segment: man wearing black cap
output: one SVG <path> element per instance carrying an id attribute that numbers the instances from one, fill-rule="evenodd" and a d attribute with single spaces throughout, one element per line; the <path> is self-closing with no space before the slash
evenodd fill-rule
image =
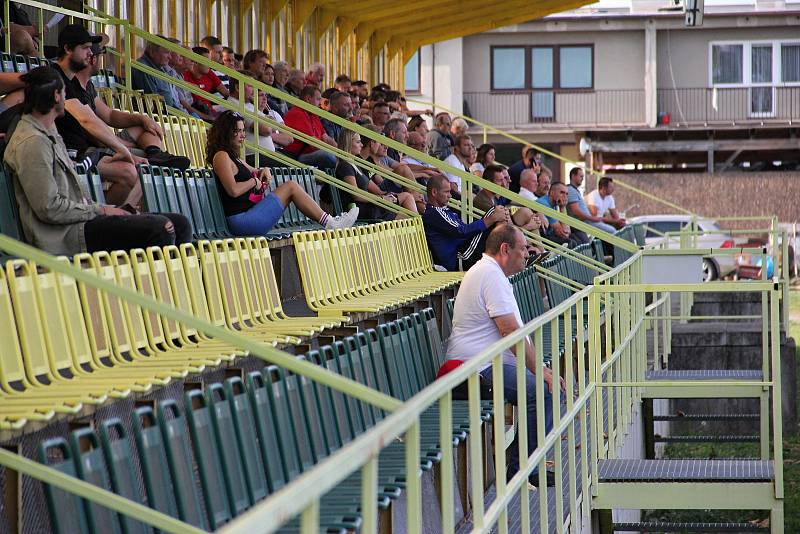
<path id="1" fill-rule="evenodd" d="M 58 36 L 59 55 L 55 69 L 63 79 L 66 90 L 65 115 L 56 121 L 57 127 L 68 149 L 74 150 L 78 161 L 90 158 L 97 167 L 102 178 L 111 184 L 106 196 L 109 202 L 116 204 L 130 203 L 137 206 L 138 199 L 127 197 L 133 191 L 138 191 L 138 176 L 135 164 L 149 162 L 155 165 L 184 168 L 190 166 L 188 158 L 174 156 L 162 150 L 163 132 L 156 122 L 147 115 L 130 113 L 112 109 L 99 98 L 91 80 L 82 84 L 75 74 L 89 68 L 93 45 L 101 44 L 106 37 L 91 34 L 81 25 L 73 24 L 65 27 Z M 142 149 L 147 160 L 132 155 L 130 149 L 137 147 Z M 120 135 L 115 135 L 112 128 L 120 129 Z"/>

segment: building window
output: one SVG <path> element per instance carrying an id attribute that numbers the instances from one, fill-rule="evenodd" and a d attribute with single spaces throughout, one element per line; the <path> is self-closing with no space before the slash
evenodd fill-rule
<path id="1" fill-rule="evenodd" d="M 557 46 L 494 46 L 490 47 L 491 64 L 490 78 L 492 91 L 506 91 L 510 90 L 535 92 L 545 90 L 553 91 L 566 90 L 591 90 L 594 86 L 594 45 L 561 45 Z"/>
<path id="2" fill-rule="evenodd" d="M 712 71 L 713 75 L 712 80 L 712 84 L 739 84 L 743 83 L 743 44 L 721 44 L 719 45 L 712 45 Z"/>
<path id="3" fill-rule="evenodd" d="M 526 47 L 493 47 L 491 50 L 491 84 L 493 90 L 505 90 L 522 89 L 526 88 Z"/>
<path id="4" fill-rule="evenodd" d="M 563 46 L 559 48 L 559 86 L 563 89 L 591 89 L 593 86 L 593 47 L 589 46 Z"/>
<path id="5" fill-rule="evenodd" d="M 404 88 L 406 93 L 421 93 L 420 82 L 420 75 L 421 71 L 420 58 L 420 50 L 418 49 L 405 66 L 404 75 Z"/>
<path id="6" fill-rule="evenodd" d="M 781 49 L 781 81 L 784 83 L 800 83 L 800 43 L 795 44 L 782 44 Z"/>

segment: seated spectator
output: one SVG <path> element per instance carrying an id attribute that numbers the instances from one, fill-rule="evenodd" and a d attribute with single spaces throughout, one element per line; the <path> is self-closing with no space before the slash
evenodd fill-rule
<path id="1" fill-rule="evenodd" d="M 26 84 L 22 116 L 5 150 L 4 161 L 10 170 L 24 235 L 27 242 L 52 254 L 74 255 L 83 252 L 163 246 L 190 242 L 192 233 L 190 223 L 184 216 L 177 214 L 151 214 L 133 215 L 125 209 L 93 203 L 80 185 L 66 147 L 55 125 L 56 118 L 64 115 L 66 97 L 63 77 L 51 67 L 37 67 L 21 77 Z"/>
<path id="2" fill-rule="evenodd" d="M 538 230 L 542 224 L 542 220 L 546 223 L 546 219 L 530 209 L 525 207 L 514 206 L 509 208 L 511 215 L 511 221 L 517 226 L 524 229 L 534 231 Z M 497 206 L 508 206 L 510 203 L 509 199 L 500 196 L 484 188 L 477 194 L 473 197 L 473 205 L 482 211 L 487 212 Z M 484 171 L 484 179 L 490 181 L 496 185 L 508 190 L 509 180 L 507 169 L 499 165 L 491 164 Z"/>
<path id="3" fill-rule="evenodd" d="M 428 179 L 434 176 L 443 176 L 439 170 L 432 165 L 422 162 L 407 154 L 403 154 L 401 160 L 402 163 L 406 164 L 413 173 L 419 183 L 426 184 Z M 425 152 L 425 140 L 423 136 L 416 132 L 409 132 L 406 144 L 413 149 L 423 153 Z"/>
<path id="4" fill-rule="evenodd" d="M 467 122 L 461 117 L 458 117 L 452 121 L 450 133 L 454 139 L 462 135 L 467 135 L 469 126 Z"/>
<path id="5" fill-rule="evenodd" d="M 367 82 L 363 80 L 356 80 L 351 84 L 355 91 L 361 103 L 367 98 L 369 94 L 369 90 Z"/>
<path id="6" fill-rule="evenodd" d="M 191 91 L 173 84 L 171 86 L 175 94 L 175 98 L 179 105 L 178 109 L 184 111 L 196 118 L 211 122 L 213 118 L 210 113 L 205 113 L 194 107 L 194 98 Z M 193 68 L 194 62 L 190 59 L 178 53 L 171 53 L 169 65 L 164 69 L 167 73 L 180 80 L 185 82 L 185 73 Z M 180 44 L 179 40 L 172 38 L 167 39 L 176 44 Z M 187 50 L 191 50 L 188 46 L 180 45 Z"/>
<path id="7" fill-rule="evenodd" d="M 518 161 L 509 167 L 509 174 L 511 179 L 510 188 L 513 191 L 518 193 L 520 186 L 520 175 L 524 169 L 533 169 L 537 174 L 540 172 L 541 162 L 541 154 L 533 147 L 528 147 L 525 151 L 523 159 Z"/>
<path id="8" fill-rule="evenodd" d="M 538 187 L 539 177 L 534 169 L 524 169 L 520 176 L 520 186 L 519 195 L 533 202 L 537 201 L 538 197 L 536 194 Z M 549 178 L 548 180 L 548 189 L 549 187 Z"/>
<path id="9" fill-rule="evenodd" d="M 11 46 L 10 53 L 34 57 L 39 56 L 40 44 L 41 36 L 37 27 L 33 25 L 27 12 L 19 7 L 16 2 L 8 2 L 9 10 L 10 24 L 6 24 L 2 18 L 4 15 L 3 9 L 0 9 L 0 23 L 3 27 L 0 31 L 0 37 L 4 38 L 6 31 L 6 27 L 10 27 L 10 36 Z"/>
<path id="10" fill-rule="evenodd" d="M 385 102 L 377 102 L 372 106 L 371 113 L 372 124 L 382 129 L 390 119 L 391 113 L 389 105 Z"/>
<path id="11" fill-rule="evenodd" d="M 308 70 L 305 75 L 304 82 L 305 85 L 314 85 L 322 90 L 325 74 L 325 65 L 321 63 L 317 62 L 310 65 Z"/>
<path id="12" fill-rule="evenodd" d="M 567 213 L 573 217 L 604 231 L 613 234 L 616 229 L 610 224 L 605 222 L 603 217 L 592 215 L 585 202 L 579 188 L 583 184 L 584 178 L 584 172 L 582 168 L 578 167 L 573 167 L 569 173 L 570 181 L 568 192 Z"/>
<path id="13" fill-rule="evenodd" d="M 285 87 L 286 92 L 291 95 L 301 99 L 300 94 L 305 85 L 304 80 L 304 72 L 298 69 L 291 69 L 289 72 Z"/>
<path id="14" fill-rule="evenodd" d="M 477 150 L 476 162 L 471 165 L 470 171 L 474 174 L 482 178 L 484 169 L 488 166 L 493 164 L 495 160 L 496 149 L 493 144 L 484 143 Z"/>
<path id="15" fill-rule="evenodd" d="M 460 213 L 447 205 L 451 197 L 449 182 L 444 176 L 435 176 L 428 180 L 427 189 L 428 202 L 422 218 L 428 245 L 432 254 L 433 262 L 449 271 L 455 271 L 459 269 L 458 260 L 460 256 L 465 269 L 478 261 L 483 251 L 486 231 L 497 223 L 506 221 L 509 213 L 501 206 L 487 212 L 484 217 L 469 224 L 462 221 Z"/>
<path id="16" fill-rule="evenodd" d="M 547 230 L 544 234 L 544 237 L 559 244 L 565 244 L 570 248 L 589 242 L 588 236 L 584 233 L 580 231 L 572 229 L 568 224 L 557 220 L 553 217 L 547 216 L 548 224 Z M 561 182 L 556 182 L 551 185 L 548 195 L 539 198 L 537 202 L 545 206 L 566 214 L 566 208 L 568 196 L 567 190 L 567 186 Z"/>
<path id="17" fill-rule="evenodd" d="M 309 218 L 329 229 L 351 227 L 358 216 L 358 210 L 354 209 L 343 215 L 335 217 L 323 211 L 298 183 L 291 181 L 285 182 L 270 191 L 271 174 L 268 168 L 254 168 L 239 159 L 245 136 L 245 125 L 241 115 L 231 111 L 225 111 L 216 119 L 208 133 L 206 160 L 213 169 L 217 179 L 217 185 L 228 225 L 232 233 L 239 236 L 264 235 L 278 222 L 289 203 L 294 203 L 299 210 Z"/>
<path id="18" fill-rule="evenodd" d="M 288 92 L 286 85 L 288 78 L 289 70 L 288 63 L 283 61 L 279 61 L 273 64 L 274 80 L 272 86 L 283 92 Z M 268 103 L 271 109 L 277 111 L 284 118 L 288 110 L 288 103 L 281 99 L 270 95 L 268 98 Z"/>
<path id="19" fill-rule="evenodd" d="M 0 72 L 0 103 L 0 132 L 5 133 L 8 131 L 9 122 L 6 118 L 11 118 L 12 113 L 16 119 L 22 113 L 15 113 L 16 110 L 8 111 L 21 103 L 24 99 L 24 89 L 25 85 L 21 79 L 21 73 L 4 73 Z"/>
<path id="20" fill-rule="evenodd" d="M 217 93 L 226 98 L 229 96 L 229 91 L 210 67 L 193 61 L 191 67 L 184 72 L 184 80 L 198 87 L 209 94 Z M 201 95 L 193 94 L 193 100 L 192 107 L 209 116 L 214 117 L 212 102 Z M 209 59 L 210 55 L 208 49 L 201 47 L 194 47 L 191 51 Z"/>
<path id="21" fill-rule="evenodd" d="M 257 145 L 273 152 L 275 151 L 275 147 L 272 141 L 272 130 L 270 126 L 264 123 L 258 123 L 258 141 L 256 138 L 255 130 L 256 122 L 246 114 L 241 117 L 245 124 L 246 136 L 246 142 L 251 145 Z M 230 78 L 230 96 L 227 100 L 227 102 L 238 109 L 244 101 L 244 109 L 252 114 L 256 114 L 256 108 L 253 100 L 254 96 L 252 85 L 244 84 L 243 89 L 237 78 Z M 257 166 L 257 156 L 256 151 L 252 148 L 245 146 L 245 154 L 247 163 L 252 166 Z M 227 109 L 222 106 L 215 106 L 215 112 L 220 113 Z M 240 74 L 247 74 L 247 71 L 241 71 Z M 263 113 L 257 113 L 264 118 Z M 244 94 L 242 100 L 242 91 Z"/>
<path id="22" fill-rule="evenodd" d="M 268 64 L 268 56 L 265 51 L 258 49 L 254 49 L 249 51 L 244 55 L 243 62 L 243 69 L 251 73 L 252 76 L 263 83 L 268 83 L 264 78 L 266 67 Z M 267 84 L 271 85 L 272 81 Z"/>
<path id="23" fill-rule="evenodd" d="M 608 177 L 601 177 L 598 182 L 598 188 L 585 197 L 585 201 L 591 215 L 597 217 L 603 217 L 603 222 L 612 226 L 616 229 L 620 229 L 625 226 L 626 222 L 624 218 L 620 217 L 616 209 L 613 194 L 615 186 L 612 178 Z"/>
<path id="24" fill-rule="evenodd" d="M 407 127 L 409 133 L 415 132 L 422 136 L 423 140 L 426 140 L 429 130 L 426 120 L 420 116 L 413 116 L 409 121 Z M 424 153 L 427 150 L 423 150 Z"/>
<path id="25" fill-rule="evenodd" d="M 332 146 L 336 146 L 336 142 L 326 133 L 319 116 L 309 112 L 299 107 L 295 106 L 288 111 L 284 119 L 287 126 L 320 140 Z M 285 152 L 302 163 L 322 169 L 334 168 L 336 164 L 336 157 L 331 153 L 314 147 L 300 139 L 295 139 L 293 143 L 285 148 Z M 300 99 L 318 108 L 321 96 L 319 89 L 314 86 L 304 86 L 300 92 Z"/>
<path id="26" fill-rule="evenodd" d="M 156 94 L 162 96 L 168 106 L 175 108 L 181 107 L 180 103 L 175 100 L 175 94 L 172 89 L 174 86 L 167 81 L 147 73 L 138 69 L 134 66 L 131 70 L 132 85 L 134 90 L 140 90 L 147 94 Z M 148 41 L 143 54 L 136 62 L 156 70 L 160 70 L 168 73 L 167 69 L 169 65 L 171 54 L 169 50 L 154 43 Z"/>
<path id="27" fill-rule="evenodd" d="M 335 79 L 334 83 L 334 87 L 337 91 L 350 94 L 352 87 L 352 83 L 350 78 L 345 74 L 339 74 Z"/>
<path id="28" fill-rule="evenodd" d="M 452 331 L 447 344 L 446 359 L 461 362 L 469 361 L 503 338 L 512 334 L 523 326 L 518 305 L 508 277 L 524 270 L 528 256 L 524 235 L 511 225 L 499 224 L 489 235 L 483 257 L 466 274 L 460 286 L 454 307 Z M 526 338 L 524 343 L 525 351 L 525 381 L 527 408 L 527 447 L 529 456 L 537 449 L 539 431 L 543 436 L 549 433 L 553 426 L 553 394 L 558 394 L 560 400 L 565 388 L 563 379 L 554 385 L 555 378 L 548 367 L 542 367 L 542 380 L 545 386 L 545 392 L 537 392 L 536 363 L 536 352 L 530 340 Z M 517 359 L 516 346 L 503 352 L 503 383 L 506 402 L 516 405 L 518 397 L 516 365 Z M 519 445 L 516 439 L 507 449 L 508 457 L 506 479 L 513 477 L 519 470 Z M 541 393 L 543 397 L 544 429 L 537 429 L 537 393 Z M 488 362 L 479 372 L 481 380 L 488 384 L 492 382 L 492 365 Z M 528 480 L 534 487 L 539 485 L 539 473 L 535 468 Z M 554 485 L 554 473 L 547 471 L 547 486 Z"/>
<path id="29" fill-rule="evenodd" d="M 378 196 L 387 202 L 401 206 L 417 214 L 414 196 L 406 192 L 393 193 L 385 191 L 381 186 L 382 178 L 376 175 L 371 176 L 358 166 L 338 158 L 335 173 L 336 178 L 347 182 L 353 186 Z M 401 213 L 395 213 L 375 204 L 368 198 L 341 192 L 343 206 L 349 206 L 353 205 L 359 209 L 360 218 L 366 220 L 391 220 L 404 217 Z M 352 130 L 343 130 L 339 138 L 338 148 L 354 156 L 361 156 L 363 147 L 360 135 Z M 367 144 L 376 143 L 369 140 Z"/>
<path id="30" fill-rule="evenodd" d="M 206 48 L 209 52 L 209 59 L 215 63 L 222 64 L 223 46 L 219 38 L 212 36 L 206 36 L 200 41 L 200 46 Z M 229 85 L 229 79 L 227 75 L 222 73 L 217 70 L 212 70 L 212 72 L 220 81 L 223 87 L 227 90 Z M 227 94 L 220 92 L 226 98 Z"/>
<path id="31" fill-rule="evenodd" d="M 294 138 L 284 130 L 271 126 L 271 134 L 269 138 L 263 137 L 259 139 L 259 144 L 263 147 L 273 151 L 284 148 L 294 142 Z M 256 108 L 259 113 L 270 118 L 277 123 L 283 125 L 284 121 L 280 114 L 270 108 L 268 102 L 268 95 L 263 91 L 258 93 L 258 100 Z M 272 144 L 274 148 L 270 148 L 270 140 Z M 260 166 L 266 165 L 266 163 L 262 163 Z M 265 157 L 262 154 L 262 159 Z"/>
<path id="32" fill-rule="evenodd" d="M 408 135 L 408 131 L 406 123 L 404 120 L 398 118 L 394 118 L 387 121 L 383 128 L 383 135 L 399 143 L 404 145 L 407 143 Z M 388 147 L 387 150 L 387 155 L 391 158 L 398 161 L 402 160 L 402 154 L 394 148 Z"/>
<path id="33" fill-rule="evenodd" d="M 400 175 L 411 181 L 415 180 L 414 175 L 408 167 L 408 166 L 392 158 L 387 155 L 387 146 L 375 140 L 367 139 L 362 142 L 363 146 L 361 153 L 361 157 L 368 162 L 377 165 L 382 168 Z M 405 190 L 421 205 L 423 200 L 422 196 L 419 192 L 406 190 L 402 185 L 389 180 L 385 179 L 378 175 L 373 175 L 373 180 L 377 182 L 383 190 L 392 193 L 400 193 Z M 367 125 L 366 128 L 378 134 L 382 133 L 381 129 L 374 125 Z"/>
<path id="34" fill-rule="evenodd" d="M 345 120 L 351 120 L 353 115 L 351 104 L 351 99 L 347 93 L 334 90 L 329 99 L 329 112 Z M 321 121 L 326 132 L 333 140 L 338 140 L 340 134 L 344 127 L 324 118 Z"/>
<path id="35" fill-rule="evenodd" d="M 429 132 L 426 137 L 426 150 L 428 154 L 441 160 L 444 160 L 452 154 L 454 141 L 450 134 L 451 122 L 450 115 L 444 112 L 435 115 L 434 124 L 434 129 Z"/>
<path id="36" fill-rule="evenodd" d="M 236 58 L 237 53 L 231 48 L 223 45 L 222 54 L 222 64 L 227 67 L 233 70 L 238 70 L 238 62 Z"/>
<path id="37" fill-rule="evenodd" d="M 550 188 L 552 176 L 552 172 L 547 166 L 542 166 L 540 171 L 538 175 L 537 184 L 536 190 L 534 192 L 537 198 L 537 199 L 542 197 L 548 194 Z"/>
<path id="38" fill-rule="evenodd" d="M 321 95 L 320 108 L 326 111 L 329 111 L 329 103 L 330 97 L 337 91 L 333 88 L 329 88 L 321 91 Z"/>
<path id="39" fill-rule="evenodd" d="M 469 166 L 468 159 L 471 152 L 475 147 L 470 137 L 465 135 L 456 138 L 452 153 L 444 159 L 444 163 L 469 173 Z M 444 172 L 450 181 L 453 189 L 454 197 L 459 198 L 462 191 L 462 181 L 461 177 L 456 175 Z"/>
<path id="40" fill-rule="evenodd" d="M 159 125 L 150 117 L 144 114 L 124 112 L 110 108 L 98 94 L 91 80 L 94 57 L 91 47 L 104 39 L 100 36 L 92 36 L 82 25 L 67 25 L 59 34 L 59 58 L 53 68 L 62 78 L 66 93 L 66 114 L 56 119 L 56 126 L 68 149 L 75 151 L 75 161 L 82 161 L 88 158 L 96 166 L 103 180 L 110 185 L 105 195 L 109 202 L 116 205 L 128 203 L 135 207 L 139 206 L 141 194 L 136 164 L 148 162 L 152 164 L 187 169 L 190 163 L 188 158 L 172 155 L 163 151 L 163 133 Z M 133 148 L 141 149 L 146 159 L 130 154 Z M 139 198 L 127 198 L 132 191 Z M 120 129 L 119 133 L 115 135 L 113 128 Z"/>

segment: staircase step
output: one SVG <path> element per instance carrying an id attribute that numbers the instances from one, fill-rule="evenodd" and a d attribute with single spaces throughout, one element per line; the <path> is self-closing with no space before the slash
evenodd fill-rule
<path id="1" fill-rule="evenodd" d="M 732 443 L 759 442 L 760 440 L 758 435 L 710 435 L 706 436 L 654 436 L 654 442 L 671 443 L 702 443 L 709 442 Z"/>
<path id="2" fill-rule="evenodd" d="M 629 482 L 656 483 L 670 482 L 693 483 L 737 482 L 750 483 L 772 481 L 774 476 L 773 463 L 768 460 L 725 460 L 681 459 L 659 460 L 630 459 L 599 460 L 599 481 L 609 483 Z"/>
<path id="3" fill-rule="evenodd" d="M 760 381 L 764 373 L 760 370 L 667 370 L 652 370 L 645 373 L 646 379 L 655 381 L 662 380 L 666 381 L 679 380 L 743 380 Z"/>
<path id="4" fill-rule="evenodd" d="M 768 531 L 770 527 L 765 527 L 752 523 L 710 523 L 688 522 L 641 522 L 613 523 L 613 530 L 616 532 L 630 532 L 651 533 L 674 532 L 730 533 L 731 532 L 759 532 Z"/>
<path id="5" fill-rule="evenodd" d="M 653 421 L 724 421 L 747 420 L 757 420 L 760 418 L 760 414 L 756 413 L 752 413 L 748 414 L 687 414 L 665 415 L 653 415 Z"/>

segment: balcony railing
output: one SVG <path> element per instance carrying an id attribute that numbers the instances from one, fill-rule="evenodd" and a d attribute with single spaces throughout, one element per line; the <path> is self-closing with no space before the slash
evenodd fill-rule
<path id="1" fill-rule="evenodd" d="M 465 111 L 474 118 L 502 129 L 544 129 L 606 127 L 645 127 L 647 123 L 646 108 L 646 92 L 642 89 L 624 89 L 622 90 L 485 92 L 464 92 Z M 657 90 L 657 127 L 682 128 L 689 127 L 773 124 L 791 124 L 800 121 L 800 86 L 773 86 L 746 88 L 685 88 Z"/>

